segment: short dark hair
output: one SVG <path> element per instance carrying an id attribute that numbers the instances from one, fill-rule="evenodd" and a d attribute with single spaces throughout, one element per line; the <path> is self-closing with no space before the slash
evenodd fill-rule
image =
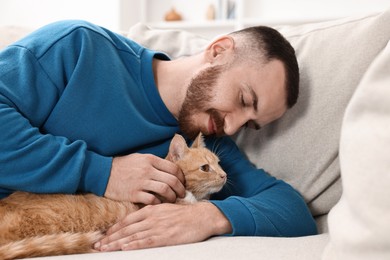
<path id="1" fill-rule="evenodd" d="M 265 26 L 255 26 L 233 32 L 229 34 L 234 37 L 238 36 L 239 37 L 243 36 L 245 41 L 250 45 L 254 44 L 255 49 L 260 50 L 260 54 L 266 62 L 277 59 L 283 63 L 286 74 L 286 89 L 287 95 L 286 104 L 289 109 L 294 106 L 297 101 L 299 93 L 299 68 L 294 48 L 282 34 L 273 28 Z M 254 55 L 252 51 L 250 55 Z"/>

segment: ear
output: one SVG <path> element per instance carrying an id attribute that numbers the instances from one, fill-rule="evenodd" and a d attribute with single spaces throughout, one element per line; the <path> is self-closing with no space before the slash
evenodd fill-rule
<path id="1" fill-rule="evenodd" d="M 230 36 L 225 35 L 217 38 L 207 47 L 205 52 L 206 58 L 207 61 L 211 63 L 215 62 L 218 59 L 225 56 L 225 54 L 234 49 L 234 39 Z"/>
<path id="2" fill-rule="evenodd" d="M 175 134 L 170 144 L 169 150 L 166 159 L 170 161 L 175 162 L 183 158 L 188 149 L 189 149 L 184 138 L 180 135 L 179 134 Z"/>
<path id="3" fill-rule="evenodd" d="M 191 146 L 191 148 L 198 148 L 205 147 L 204 138 L 202 133 L 200 132 L 196 138 Z"/>

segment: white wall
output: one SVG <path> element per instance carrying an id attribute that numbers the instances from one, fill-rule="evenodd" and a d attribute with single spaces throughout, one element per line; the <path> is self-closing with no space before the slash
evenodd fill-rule
<path id="1" fill-rule="evenodd" d="M 390 0 L 259 0 L 242 0 L 245 1 L 251 1 L 251 7 L 244 10 L 246 17 L 256 17 L 264 19 L 270 19 L 281 20 L 285 17 L 296 20 L 300 19 L 305 20 L 331 19 L 353 15 L 357 15 L 366 14 L 371 12 L 382 11 L 390 7 Z"/>
<path id="2" fill-rule="evenodd" d="M 121 0 L 0 0 L 0 25 L 18 25 L 36 28 L 51 22 L 64 19 L 80 19 L 87 20 L 114 30 L 119 30 L 121 26 L 120 8 Z"/>
<path id="3" fill-rule="evenodd" d="M 149 1 L 148 12 L 152 19 L 163 19 L 164 13 L 173 5 L 177 6 L 183 13 L 184 18 L 189 20 L 200 19 L 204 19 L 204 10 L 209 3 L 219 1 L 217 0 L 0 0 L 0 25 L 18 25 L 36 28 L 53 21 L 65 19 L 84 19 L 116 31 L 125 31 L 132 25 L 141 20 L 142 16 L 141 11 L 141 1 Z M 321 20 L 351 15 L 383 10 L 390 7 L 390 0 L 241 0 L 245 2 L 245 9 L 242 14 L 247 18 L 253 18 L 255 23 L 262 21 L 273 23 L 298 20 Z"/>

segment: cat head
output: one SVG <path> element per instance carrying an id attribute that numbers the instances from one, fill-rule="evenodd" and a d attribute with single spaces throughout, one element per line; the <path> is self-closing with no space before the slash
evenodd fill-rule
<path id="1" fill-rule="evenodd" d="M 205 199 L 211 194 L 220 191 L 227 180 L 227 175 L 219 165 L 219 159 L 216 154 L 215 154 L 205 147 L 203 136 L 201 132 L 194 141 L 190 148 L 188 147 L 184 138 L 180 135 L 176 134 L 171 141 L 168 154 L 166 158 L 175 163 L 180 167 L 184 175 L 186 183 L 185 184 L 187 190 L 193 193 L 193 194 L 197 200 Z"/>

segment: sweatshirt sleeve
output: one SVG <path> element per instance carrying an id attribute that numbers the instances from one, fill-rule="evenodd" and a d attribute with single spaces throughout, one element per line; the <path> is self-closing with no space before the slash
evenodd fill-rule
<path id="1" fill-rule="evenodd" d="M 256 169 L 241 153 L 236 145 L 229 137 L 217 139 L 220 144 L 213 144 L 212 147 L 219 147 L 220 153 L 221 165 L 228 175 L 228 181 L 222 191 L 213 196 L 211 202 L 221 210 L 231 223 L 233 230 L 231 235 L 238 236 L 266 236 L 289 237 L 311 235 L 317 234 L 317 230 L 315 222 L 308 208 L 301 195 L 288 184 L 271 176 L 261 169 Z"/>
<path id="2" fill-rule="evenodd" d="M 62 91 L 54 84 L 42 68 L 39 62 L 29 50 L 18 46 L 12 46 L 0 52 L 0 178 L 0 198 L 17 190 L 41 193 L 51 193 L 56 192 L 73 193 L 79 190 L 100 195 L 104 194 L 110 171 L 112 158 L 103 156 L 88 150 L 85 142 L 79 140 L 71 141 L 65 138 L 44 133 L 40 127 L 45 121 L 51 112 Z"/>

